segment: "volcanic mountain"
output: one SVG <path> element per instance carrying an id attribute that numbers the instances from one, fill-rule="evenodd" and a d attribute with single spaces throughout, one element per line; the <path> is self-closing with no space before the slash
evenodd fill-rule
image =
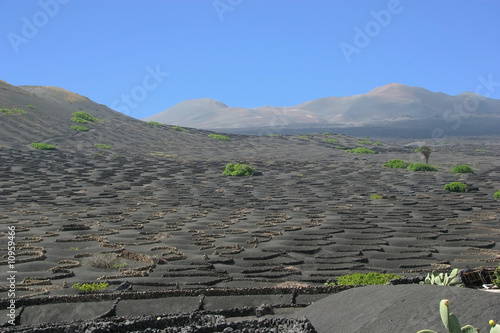
<path id="1" fill-rule="evenodd" d="M 280 107 L 266 106 L 255 108 L 230 107 L 223 103 L 207 98 L 184 101 L 166 110 L 144 119 L 150 121 L 207 129 L 225 129 L 259 128 L 272 127 L 276 128 L 297 127 L 303 128 L 323 126 L 331 127 L 388 126 L 396 127 L 400 124 L 410 122 L 439 121 L 454 127 L 462 126 L 463 120 L 470 118 L 476 118 L 487 119 L 487 123 L 493 118 L 497 124 L 500 120 L 500 100 L 492 99 L 469 92 L 453 96 L 438 92 L 432 92 L 423 88 L 407 86 L 402 84 L 392 83 L 363 94 L 345 97 L 326 97 L 289 107 Z"/>

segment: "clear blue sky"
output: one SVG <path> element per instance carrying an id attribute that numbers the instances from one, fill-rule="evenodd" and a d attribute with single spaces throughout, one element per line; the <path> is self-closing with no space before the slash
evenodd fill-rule
<path id="1" fill-rule="evenodd" d="M 164 110 L 184 100 L 207 97 L 222 101 L 230 106 L 255 107 L 266 105 L 291 106 L 322 97 L 361 94 L 393 81 L 453 95 L 478 89 L 481 94 L 500 99 L 500 0 L 364 0 L 101 0 L 0 0 L 0 79 L 15 85 L 43 85 L 58 86 L 85 96 L 137 118 L 142 118 Z"/>

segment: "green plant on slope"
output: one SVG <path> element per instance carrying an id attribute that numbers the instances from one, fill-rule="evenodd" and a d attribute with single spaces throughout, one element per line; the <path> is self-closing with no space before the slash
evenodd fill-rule
<path id="1" fill-rule="evenodd" d="M 147 124 L 159 127 L 163 126 L 164 125 L 160 123 L 155 121 L 148 121 Z"/>
<path id="2" fill-rule="evenodd" d="M 348 149 L 344 151 L 350 153 L 365 154 L 373 154 L 376 152 L 372 150 L 367 148 L 362 147 L 358 147 L 354 149 Z"/>
<path id="3" fill-rule="evenodd" d="M 479 330 L 470 325 L 466 325 L 461 327 L 457 316 L 449 311 L 449 300 L 445 299 L 440 301 L 439 310 L 441 319 L 445 327 L 449 333 L 478 333 Z M 496 324 L 494 320 L 490 320 L 489 323 L 491 327 L 490 333 L 500 333 L 500 326 Z M 437 333 L 437 331 L 426 329 L 416 332 L 419 333 Z"/>
<path id="4" fill-rule="evenodd" d="M 82 283 L 84 284 L 78 283 L 76 283 L 71 287 L 78 290 L 78 293 L 89 294 L 87 293 L 92 293 L 100 291 L 105 290 L 108 288 L 109 284 L 106 282 L 102 282 L 98 283 Z"/>
<path id="5" fill-rule="evenodd" d="M 461 165 L 459 165 L 452 168 L 451 171 L 453 173 L 474 173 L 473 169 L 470 166 L 463 164 Z"/>
<path id="6" fill-rule="evenodd" d="M 32 105 L 30 104 L 26 106 L 31 109 L 35 109 L 36 108 Z"/>
<path id="7" fill-rule="evenodd" d="M 420 284 L 427 284 L 447 286 L 456 286 L 461 284 L 461 279 L 458 275 L 458 269 L 453 269 L 449 274 L 447 273 L 438 273 L 437 271 L 433 271 L 430 273 L 428 273 L 424 281 L 420 282 Z"/>
<path id="8" fill-rule="evenodd" d="M 78 131 L 88 131 L 89 129 L 87 127 L 83 126 L 71 126 L 72 129 Z"/>
<path id="9" fill-rule="evenodd" d="M 223 175 L 236 176 L 249 176 L 253 174 L 256 170 L 253 168 L 245 164 L 239 164 L 229 163 L 223 172 Z"/>
<path id="10" fill-rule="evenodd" d="M 370 197 L 371 200 L 375 200 L 382 199 L 383 197 L 382 195 L 378 194 L 371 194 Z"/>
<path id="11" fill-rule="evenodd" d="M 421 163 L 417 162 L 418 163 L 412 163 L 408 166 L 407 170 L 412 171 L 436 171 L 439 169 L 436 167 L 425 163 Z"/>
<path id="12" fill-rule="evenodd" d="M 391 168 L 406 168 L 408 167 L 410 163 L 402 160 L 400 159 L 392 159 L 383 164 L 383 166 Z"/>
<path id="13" fill-rule="evenodd" d="M 212 138 L 220 140 L 224 140 L 226 141 L 230 140 L 230 138 L 226 136 L 218 134 L 211 133 L 207 135 L 211 138 Z"/>
<path id="14" fill-rule="evenodd" d="M 421 147 L 416 149 L 415 152 L 417 152 L 423 155 L 426 164 L 428 163 L 430 155 L 432 151 L 432 149 L 428 146 L 421 146 Z"/>
<path id="15" fill-rule="evenodd" d="M 0 113 L 9 114 L 13 114 L 13 111 L 9 109 L 5 108 L 0 108 Z"/>
<path id="16" fill-rule="evenodd" d="M 445 190 L 452 192 L 465 192 L 467 189 L 467 185 L 463 183 L 459 182 L 453 182 L 446 184 L 444 187 Z"/>
<path id="17" fill-rule="evenodd" d="M 172 126 L 172 129 L 178 131 L 187 131 L 187 130 L 181 127 L 177 126 Z"/>
<path id="18" fill-rule="evenodd" d="M 27 112 L 25 110 L 18 108 L 14 108 L 14 111 L 22 114 L 24 114 Z"/>
<path id="19" fill-rule="evenodd" d="M 362 140 L 358 140 L 357 143 L 360 144 L 368 145 L 372 143 L 370 139 L 360 139 Z"/>
<path id="20" fill-rule="evenodd" d="M 334 143 L 338 142 L 338 139 L 330 138 L 326 139 L 324 139 L 324 141 L 332 143 Z"/>
<path id="21" fill-rule="evenodd" d="M 282 137 L 282 135 L 278 134 L 268 134 L 269 137 Z"/>
<path id="22" fill-rule="evenodd" d="M 81 111 L 77 111 L 77 112 L 72 113 L 72 118 L 70 119 L 74 122 L 81 123 L 98 122 L 100 120 L 85 112 Z"/>
<path id="23" fill-rule="evenodd" d="M 56 148 L 55 146 L 50 144 L 44 143 L 39 143 L 35 142 L 30 145 L 34 148 L 41 150 L 55 150 Z"/>
<path id="24" fill-rule="evenodd" d="M 396 274 L 386 273 L 379 273 L 371 272 L 364 274 L 360 273 L 356 273 L 347 275 L 343 275 L 336 278 L 336 282 L 329 283 L 326 285 L 336 285 L 334 284 L 341 285 L 383 285 L 387 283 L 391 280 L 398 278 L 402 278 L 402 276 Z"/>
<path id="25" fill-rule="evenodd" d="M 96 146 L 94 147 L 105 149 L 110 149 L 113 147 L 111 146 L 106 144 L 98 143 L 97 143 L 93 145 Z"/>
<path id="26" fill-rule="evenodd" d="M 500 190 L 498 190 L 498 191 L 493 194 L 495 195 L 493 195 L 496 200 L 499 200 L 500 198 Z"/>

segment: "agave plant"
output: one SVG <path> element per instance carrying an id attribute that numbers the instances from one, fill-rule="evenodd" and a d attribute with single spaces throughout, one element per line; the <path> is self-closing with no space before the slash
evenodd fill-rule
<path id="1" fill-rule="evenodd" d="M 427 274 L 427 275 L 424 281 L 420 282 L 420 284 L 428 284 L 448 286 L 453 286 L 460 285 L 461 283 L 461 279 L 458 275 L 458 269 L 454 268 L 449 274 L 447 273 L 438 273 L 437 271 L 433 271 L 432 273 Z"/>

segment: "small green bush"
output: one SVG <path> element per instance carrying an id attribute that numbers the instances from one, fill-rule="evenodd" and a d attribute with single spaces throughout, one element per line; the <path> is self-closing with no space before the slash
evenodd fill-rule
<path id="1" fill-rule="evenodd" d="M 14 108 L 14 111 L 18 113 L 25 114 L 26 112 L 27 111 L 18 108 Z"/>
<path id="2" fill-rule="evenodd" d="M 72 129 L 78 131 L 88 131 L 89 129 L 87 127 L 83 126 L 71 126 Z"/>
<path id="3" fill-rule="evenodd" d="M 364 274 L 360 273 L 356 273 L 348 275 L 339 276 L 336 280 L 338 285 L 383 285 L 387 283 L 391 280 L 398 278 L 402 278 L 402 276 L 396 274 L 388 273 L 381 273 L 369 272 L 371 273 Z M 329 284 L 335 284 L 334 282 Z"/>
<path id="4" fill-rule="evenodd" d="M 159 127 L 163 126 L 164 125 L 160 123 L 155 121 L 148 121 L 147 124 Z"/>
<path id="5" fill-rule="evenodd" d="M 226 136 L 212 133 L 211 133 L 207 135 L 211 138 L 212 138 L 220 140 L 226 140 L 226 141 L 230 140 L 230 138 Z"/>
<path id="6" fill-rule="evenodd" d="M 172 129 L 178 131 L 187 131 L 187 130 L 181 127 L 177 126 L 173 126 Z"/>
<path id="7" fill-rule="evenodd" d="M 407 170 L 412 171 L 437 171 L 438 169 L 437 167 L 424 163 L 416 162 L 418 163 L 411 163 L 407 168 Z"/>
<path id="8" fill-rule="evenodd" d="M 383 166 L 391 168 L 406 168 L 408 167 L 410 163 L 402 160 L 400 159 L 392 159 L 383 164 Z"/>
<path id="9" fill-rule="evenodd" d="M 362 140 L 358 140 L 357 143 L 359 144 L 363 144 L 368 145 L 372 143 L 370 139 L 360 139 Z"/>
<path id="10" fill-rule="evenodd" d="M 111 146 L 106 144 L 98 143 L 97 143 L 93 145 L 96 146 L 94 147 L 105 149 L 110 149 L 113 147 Z"/>
<path id="11" fill-rule="evenodd" d="M 344 151 L 350 153 L 365 154 L 373 154 L 376 152 L 372 150 L 367 148 L 362 147 L 358 147 L 354 149 L 348 149 Z"/>
<path id="12" fill-rule="evenodd" d="M 283 135 L 277 134 L 268 134 L 269 137 L 280 137 Z"/>
<path id="13" fill-rule="evenodd" d="M 253 174 L 256 170 L 253 168 L 245 164 L 239 164 L 229 163 L 223 172 L 223 175 L 236 176 L 249 176 Z"/>
<path id="14" fill-rule="evenodd" d="M 106 282 L 102 282 L 98 283 L 82 283 L 84 284 L 78 283 L 75 284 L 71 287 L 78 290 L 78 293 L 89 294 L 87 293 L 92 293 L 100 291 L 105 290 L 108 288 L 109 284 Z"/>
<path id="15" fill-rule="evenodd" d="M 50 144 L 44 143 L 37 143 L 35 142 L 30 145 L 34 148 L 41 150 L 55 150 L 56 148 L 55 146 Z"/>
<path id="16" fill-rule="evenodd" d="M 494 193 L 494 197 L 497 201 L 498 200 L 500 199 L 500 190 L 498 190 L 498 191 Z"/>
<path id="17" fill-rule="evenodd" d="M 444 187 L 445 190 L 452 192 L 465 192 L 467 189 L 467 185 L 460 182 L 453 182 L 446 184 Z"/>
<path id="18" fill-rule="evenodd" d="M 72 113 L 72 118 L 70 119 L 74 122 L 81 123 L 98 122 L 100 120 L 85 112 L 81 111 L 77 111 L 77 112 Z"/>
<path id="19" fill-rule="evenodd" d="M 32 105 L 27 105 L 27 107 L 31 109 L 35 109 L 36 108 Z"/>
<path id="20" fill-rule="evenodd" d="M 371 200 L 375 200 L 382 199 L 383 197 L 382 195 L 378 194 L 371 194 L 370 197 Z"/>
<path id="21" fill-rule="evenodd" d="M 0 112 L 6 114 L 13 114 L 13 111 L 9 109 L 5 108 L 0 108 Z"/>
<path id="22" fill-rule="evenodd" d="M 298 137 L 304 139 L 307 138 L 309 137 L 306 135 L 301 135 Z"/>
<path id="23" fill-rule="evenodd" d="M 324 141 L 332 143 L 334 143 L 338 142 L 338 139 L 330 138 L 326 139 L 324 139 Z"/>
<path id="24" fill-rule="evenodd" d="M 373 142 L 373 145 L 379 146 L 383 144 L 380 142 Z"/>
<path id="25" fill-rule="evenodd" d="M 99 253 L 85 259 L 83 264 L 98 268 L 115 269 L 126 267 L 127 263 L 121 260 L 116 253 Z"/>
<path id="26" fill-rule="evenodd" d="M 463 164 L 461 165 L 459 165 L 452 168 L 451 171 L 453 173 L 474 173 L 473 169 L 470 166 Z"/>

